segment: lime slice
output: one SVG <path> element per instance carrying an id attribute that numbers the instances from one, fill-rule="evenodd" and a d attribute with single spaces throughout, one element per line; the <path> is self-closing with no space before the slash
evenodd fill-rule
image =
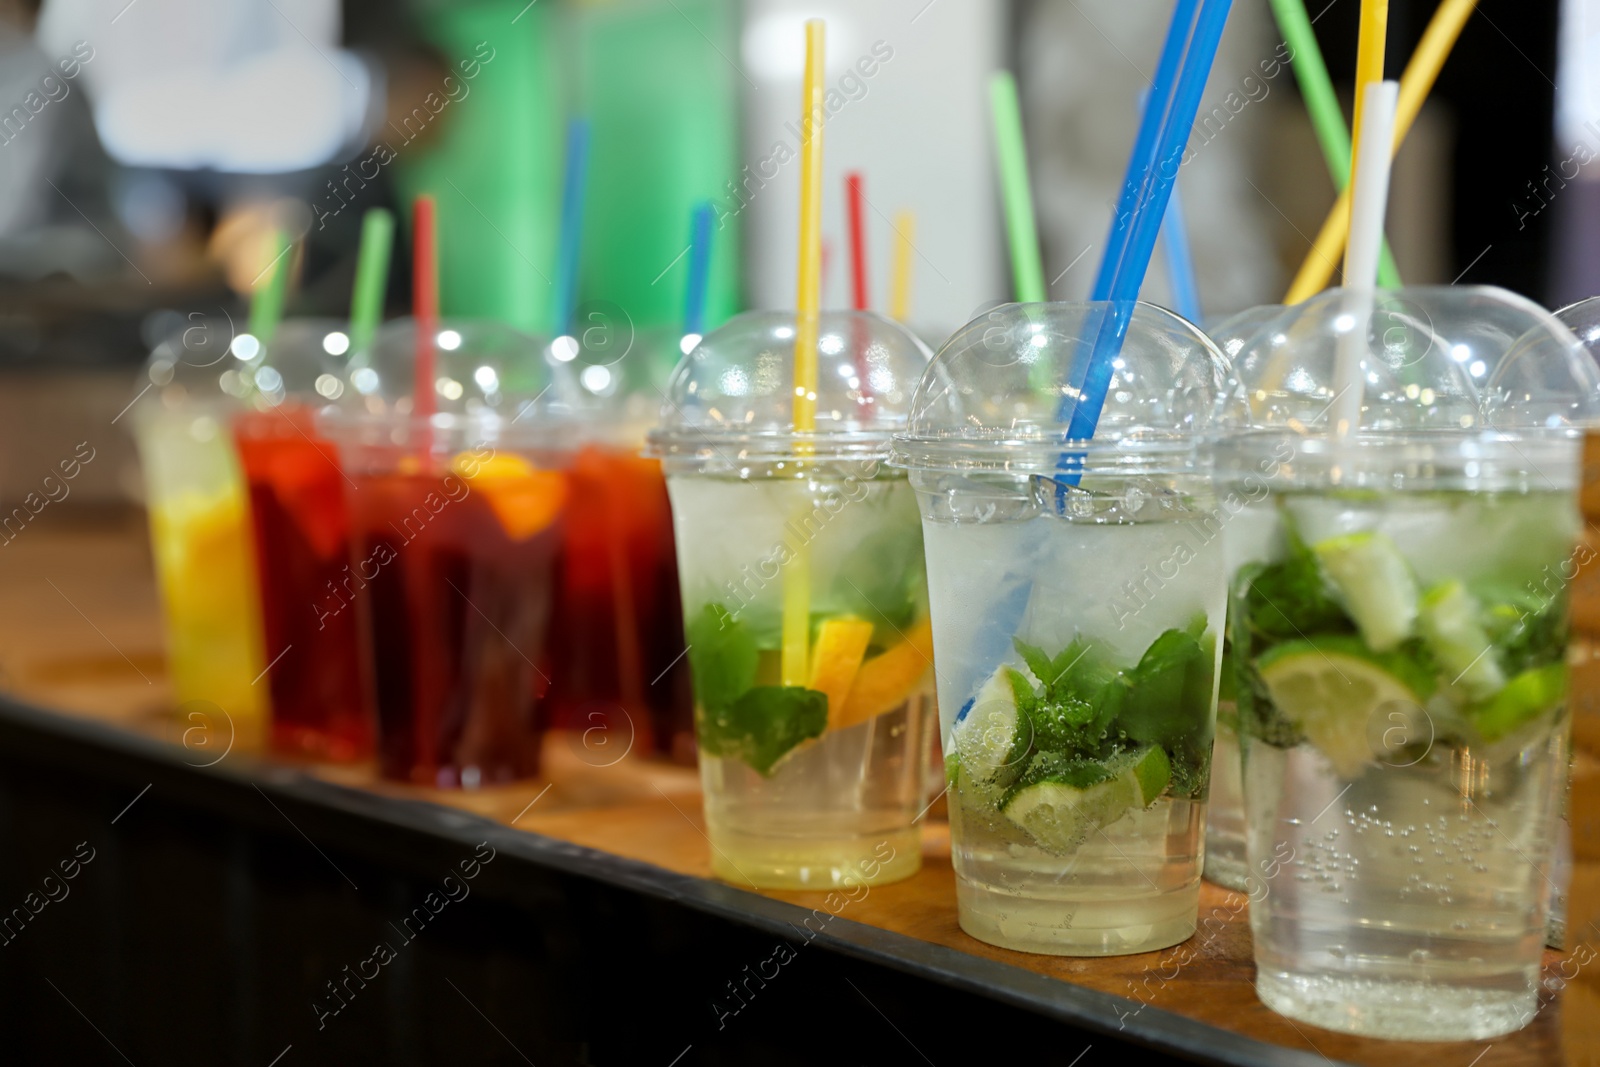
<path id="1" fill-rule="evenodd" d="M 1351 779 L 1362 773 L 1375 756 L 1387 754 L 1381 747 L 1375 752 L 1370 731 L 1373 723 L 1388 724 L 1391 712 L 1400 715 L 1403 723 L 1420 714 L 1421 702 L 1430 687 L 1425 676 L 1396 657 L 1377 657 L 1354 638 L 1321 638 L 1317 642 L 1299 641 L 1279 645 L 1260 656 L 1256 668 L 1277 711 L 1301 732 L 1330 762 L 1340 778 Z"/>
<path id="2" fill-rule="evenodd" d="M 1557 706 L 1565 699 L 1568 683 L 1567 664 L 1557 663 L 1525 671 L 1510 679 L 1487 706 L 1471 715 L 1472 721 L 1486 741 L 1495 741 Z"/>
<path id="3" fill-rule="evenodd" d="M 1019 672 L 1003 665 L 993 673 L 974 697 L 970 706 L 956 723 L 953 732 L 956 753 L 966 774 L 976 782 L 991 782 L 1026 752 L 1030 738 L 1017 736 L 1027 729 L 1018 711 L 1013 678 Z"/>
<path id="4" fill-rule="evenodd" d="M 1418 619 L 1419 629 L 1426 645 L 1438 660 L 1447 677 L 1454 679 L 1474 702 L 1492 699 L 1506 684 L 1505 675 L 1493 650 L 1491 640 L 1480 620 L 1483 614 L 1480 604 L 1460 581 L 1448 581 L 1432 587 L 1421 600 Z"/>
<path id="5" fill-rule="evenodd" d="M 1390 538 L 1381 532 L 1363 531 L 1327 539 L 1311 546 L 1323 574 L 1354 621 L 1369 647 L 1376 652 L 1388 652 L 1414 633 L 1418 613 L 1418 588 L 1412 570 Z"/>
<path id="6" fill-rule="evenodd" d="M 1172 775 L 1168 756 L 1158 745 L 1125 752 L 1104 761 L 1036 759 L 1024 776 L 1024 784 L 1013 791 L 1003 808 L 1007 818 L 1027 831 L 1040 848 L 1059 856 L 1071 855 L 1097 830 L 1112 824 L 1134 809 L 1148 807 L 1161 795 Z"/>

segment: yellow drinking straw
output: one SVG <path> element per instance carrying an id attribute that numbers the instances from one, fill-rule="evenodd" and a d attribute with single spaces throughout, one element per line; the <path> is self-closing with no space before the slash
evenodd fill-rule
<path id="1" fill-rule="evenodd" d="M 1391 156 L 1398 150 L 1433 86 L 1454 44 L 1475 8 L 1477 0 L 1443 0 L 1430 22 L 1401 78 Z M 1286 304 L 1296 304 L 1308 299 L 1327 286 L 1344 250 L 1351 218 L 1351 191 L 1348 185 L 1330 212 L 1285 298 Z"/>
<path id="2" fill-rule="evenodd" d="M 909 316 L 911 272 L 911 257 L 916 225 L 916 217 L 913 211 L 905 210 L 897 213 L 893 226 L 895 233 L 890 284 L 890 315 L 896 322 L 905 323 Z"/>
<path id="3" fill-rule="evenodd" d="M 1353 180 L 1358 168 L 1364 103 L 1367 86 L 1383 80 L 1386 43 L 1388 0 L 1361 0 L 1356 67 L 1356 80 L 1351 129 L 1351 161 L 1349 180 Z"/>
<path id="4" fill-rule="evenodd" d="M 806 50 L 801 127 L 800 207 L 794 364 L 793 426 L 797 435 L 815 432 L 817 364 L 821 279 L 822 135 L 823 130 L 825 22 L 819 18 L 806 21 Z M 808 543 L 801 543 L 784 569 L 781 665 L 781 685 L 806 687 L 808 674 L 811 557 Z M 797 441 L 796 454 L 811 452 L 810 441 Z"/>

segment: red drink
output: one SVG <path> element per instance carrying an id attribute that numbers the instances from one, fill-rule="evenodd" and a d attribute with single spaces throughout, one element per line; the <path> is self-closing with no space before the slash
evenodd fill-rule
<path id="1" fill-rule="evenodd" d="M 344 482 L 333 445 L 315 434 L 312 408 L 288 403 L 269 412 L 245 412 L 235 420 L 235 436 L 249 488 L 260 586 L 265 656 L 271 663 L 262 682 L 271 691 L 271 742 L 278 749 L 317 758 L 346 761 L 361 758 L 370 751 L 372 732 L 356 613 L 349 605 L 353 595 Z"/>
<path id="2" fill-rule="evenodd" d="M 693 762 L 693 716 L 669 502 L 659 461 L 642 458 L 621 449 L 587 446 L 577 455 L 572 470 L 556 649 L 549 696 L 552 726 L 586 731 L 604 727 L 607 756 L 621 754 L 630 742 L 636 751 L 674 754 Z"/>
<path id="3" fill-rule="evenodd" d="M 561 472 L 534 469 L 526 460 L 484 449 L 460 456 L 450 469 L 422 470 L 426 460 L 413 455 L 363 456 L 350 497 L 363 609 L 369 618 L 374 666 L 380 770 L 388 778 L 441 787 L 477 787 L 534 775 L 538 767 L 540 702 L 552 672 L 547 642 L 553 605 L 555 568 L 562 543 L 567 480 Z"/>

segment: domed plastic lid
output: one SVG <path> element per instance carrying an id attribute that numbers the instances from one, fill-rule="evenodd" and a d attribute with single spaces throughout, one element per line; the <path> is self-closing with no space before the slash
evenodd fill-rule
<path id="1" fill-rule="evenodd" d="M 674 370 L 658 428 L 649 435 L 649 453 L 669 460 L 709 464 L 782 459 L 800 452 L 819 457 L 885 455 L 893 432 L 904 428 L 912 395 L 930 359 L 930 350 L 905 328 L 872 312 L 832 311 L 820 315 L 816 356 L 815 431 L 796 432 L 793 415 L 796 314 L 790 310 L 742 313 L 702 339 Z"/>
<path id="2" fill-rule="evenodd" d="M 913 468 L 958 470 L 1178 472 L 1194 468 L 1198 440 L 1208 432 L 1227 373 L 1227 360 L 1197 327 L 1169 311 L 1150 304 L 1094 303 L 1006 304 L 967 324 L 941 347 L 917 391 L 906 431 L 896 437 L 892 463 Z M 1072 427 L 1098 343 L 1110 359 L 1109 385 L 1091 437 L 1086 440 Z M 1119 317 L 1127 324 L 1120 350 L 1109 351 Z"/>
<path id="3" fill-rule="evenodd" d="M 449 431 L 470 440 L 545 441 L 559 435 L 574 411 L 569 380 L 546 361 L 544 346 L 535 338 L 500 323 L 478 320 L 445 321 L 439 323 L 431 339 L 434 361 L 432 412 L 426 423 L 437 431 Z M 413 395 L 420 338 L 415 319 L 393 320 L 380 329 L 365 359 L 358 357 L 347 374 L 337 410 L 330 413 L 327 424 L 332 433 L 387 427 L 396 440 L 423 427 Z"/>
<path id="4" fill-rule="evenodd" d="M 1271 304 L 1250 307 L 1213 321 L 1203 329 L 1216 346 L 1231 363 L 1243 348 L 1263 327 L 1283 312 L 1285 305 Z"/>
<path id="5" fill-rule="evenodd" d="M 584 439 L 637 450 L 659 420 L 674 369 L 701 338 L 685 336 L 681 329 L 667 327 L 637 329 L 621 310 L 601 309 L 589 309 L 586 320 L 571 335 L 558 337 L 547 347 L 546 357 L 558 374 L 567 378 Z"/>
<path id="6" fill-rule="evenodd" d="M 145 364 L 138 405 L 143 411 L 159 407 L 174 410 L 191 404 L 237 408 L 255 391 L 251 362 L 260 355 L 260 344 L 225 316 L 207 317 L 194 316 L 180 322 L 153 348 Z"/>
<path id="7" fill-rule="evenodd" d="M 1331 432 L 1341 386 L 1337 374 L 1341 350 L 1354 352 L 1360 367 L 1362 391 L 1358 431 L 1509 429 L 1544 425 L 1553 395 L 1562 397 L 1569 418 L 1582 420 L 1584 411 L 1594 406 L 1595 378 L 1570 331 L 1545 309 L 1507 290 L 1483 286 L 1433 286 L 1379 291 L 1367 316 L 1360 295 L 1337 288 L 1263 318 L 1254 334 L 1243 340 L 1232 360 L 1233 376 L 1219 420 L 1230 428 L 1281 428 L 1304 435 Z M 1512 396 L 1516 385 L 1538 381 L 1542 410 Z"/>

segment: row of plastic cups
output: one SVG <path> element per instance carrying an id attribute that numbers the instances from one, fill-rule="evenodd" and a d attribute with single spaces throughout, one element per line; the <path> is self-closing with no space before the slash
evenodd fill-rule
<path id="1" fill-rule="evenodd" d="M 669 517 L 658 468 L 635 457 L 621 402 L 601 404 L 529 337 L 489 324 L 445 324 L 436 331 L 432 416 L 416 412 L 411 391 L 418 336 L 409 321 L 385 326 L 368 352 L 352 354 L 336 323 L 292 322 L 282 325 L 269 348 L 202 326 L 157 348 L 149 368 L 153 388 L 136 419 L 146 472 L 153 535 L 168 623 L 169 657 L 176 695 L 193 716 L 222 713 L 247 736 L 270 718 L 279 749 L 334 759 L 359 758 L 376 742 L 381 769 L 389 777 L 443 786 L 475 786 L 533 774 L 543 730 L 551 725 L 579 730 L 588 761 L 669 748 L 688 733 L 687 671 L 673 663 L 682 648 Z"/>
<path id="2" fill-rule="evenodd" d="M 869 706 L 867 668 L 916 653 L 925 620 L 935 651 L 961 925 L 976 937 L 1011 948 L 1076 955 L 1148 951 L 1218 931 L 1197 909 L 1219 667 L 1231 631 L 1259 991 L 1269 1006 L 1321 1025 L 1399 1037 L 1487 1036 L 1520 1026 L 1534 1010 L 1566 720 L 1564 588 L 1547 585 L 1577 539 L 1574 429 L 1600 416 L 1600 376 L 1571 333 L 1542 309 L 1497 289 L 1420 289 L 1380 295 L 1374 308 L 1341 291 L 1264 318 L 1227 356 L 1193 325 L 1148 305 L 1006 306 L 959 331 L 932 361 L 886 324 L 824 315 L 817 351 L 816 431 L 794 432 L 793 318 L 747 315 L 707 338 L 678 371 L 654 449 L 664 457 L 680 533 L 705 524 L 702 544 L 680 540 L 708 824 L 719 873 L 766 886 L 872 883 L 912 872 L 920 765 L 893 744 L 915 732 L 926 677 Z M 1067 433 L 1108 332 L 1124 329 L 1092 439 Z M 1353 364 L 1363 377 L 1358 405 L 1339 406 Z"/>

